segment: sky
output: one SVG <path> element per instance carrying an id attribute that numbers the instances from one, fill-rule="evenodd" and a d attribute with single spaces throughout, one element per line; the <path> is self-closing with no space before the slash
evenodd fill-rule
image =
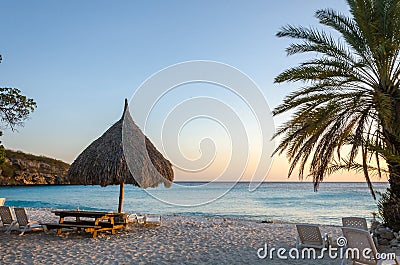
<path id="1" fill-rule="evenodd" d="M 285 48 L 291 41 L 277 38 L 275 34 L 284 24 L 316 26 L 315 10 L 330 7 L 346 13 L 348 9 L 344 0 L 222 1 L 75 1 L 23 1 L 0 0 L 0 7 L 2 15 L 0 54 L 4 57 L 0 67 L 0 85 L 4 87 L 16 87 L 37 102 L 37 109 L 16 133 L 5 129 L 2 141 L 6 148 L 52 157 L 70 163 L 92 142 L 121 117 L 124 98 L 131 99 L 138 87 L 152 75 L 171 65 L 193 60 L 209 60 L 229 65 L 241 71 L 254 81 L 262 92 L 271 109 L 279 105 L 285 96 L 297 87 L 293 84 L 273 84 L 274 77 L 284 70 L 301 62 L 301 56 L 286 57 Z M 178 138 L 180 155 L 195 163 L 210 147 L 211 155 L 204 155 L 202 159 L 211 159 L 209 169 L 195 174 L 175 167 L 176 180 L 213 180 L 229 160 L 229 156 L 234 150 L 229 131 L 217 121 L 210 119 L 193 119 L 180 129 L 178 135 L 169 134 L 169 142 L 174 137 Z M 211 84 L 187 84 L 184 90 L 177 88 L 165 96 L 155 111 L 155 117 L 149 119 L 149 130 L 144 130 L 162 153 L 174 162 L 179 154 L 167 151 L 157 139 L 166 114 L 185 100 L 200 97 L 214 98 L 227 103 L 238 114 L 249 135 L 249 152 L 259 153 L 254 126 L 262 115 L 252 118 L 242 101 L 225 89 Z M 275 157 L 266 181 L 287 181 L 287 159 L 282 156 Z M 330 177 L 328 181 L 363 181 L 362 175 L 344 173 Z M 289 113 L 274 118 L 275 127 L 289 118 Z M 254 167 L 258 160 L 251 157 L 247 164 Z M 130 106 L 130 111 L 135 113 L 135 106 Z M 293 176 L 288 181 L 296 181 L 297 177 Z M 212 138 L 212 143 L 202 140 Z M 208 109 L 204 106 L 197 109 Z M 265 142 L 270 139 L 260 139 Z"/>

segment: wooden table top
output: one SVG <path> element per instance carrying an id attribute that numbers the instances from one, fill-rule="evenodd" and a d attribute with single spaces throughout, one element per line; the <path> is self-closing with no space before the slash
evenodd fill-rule
<path id="1" fill-rule="evenodd" d="M 94 211 L 72 210 L 64 210 L 60 211 L 56 210 L 55 211 L 51 211 L 56 215 L 62 217 L 85 217 L 92 218 L 111 217 L 115 217 L 120 216 L 125 214 L 123 213 L 108 212 Z"/>

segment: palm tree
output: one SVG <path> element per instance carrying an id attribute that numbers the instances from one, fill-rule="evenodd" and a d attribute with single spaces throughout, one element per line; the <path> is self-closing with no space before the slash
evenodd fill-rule
<path id="1" fill-rule="evenodd" d="M 400 0 L 346 0 L 350 8 L 350 18 L 331 9 L 317 10 L 316 17 L 320 23 L 328 28 L 329 32 L 313 28 L 297 27 L 289 25 L 284 27 L 277 33 L 277 37 L 287 37 L 300 40 L 286 48 L 287 55 L 310 53 L 316 55 L 294 67 L 286 70 L 275 78 L 275 83 L 294 82 L 302 86 L 286 97 L 283 103 L 273 110 L 274 116 L 289 111 L 293 112 L 292 118 L 278 129 L 274 137 L 283 136 L 281 141 L 275 152 L 286 154 L 290 162 L 289 177 L 297 166 L 302 180 L 306 168 L 313 179 L 315 190 L 326 176 L 338 170 L 359 170 L 363 172 L 374 199 L 375 196 L 371 182 L 371 173 L 379 175 L 384 171 L 388 173 L 390 186 L 387 192 L 391 202 L 386 201 L 385 212 L 390 220 L 397 220 L 389 225 L 400 227 L 400 144 L 400 29 Z M 396 207 L 397 216 L 393 217 L 393 213 L 387 212 Z M 386 165 L 382 166 L 383 160 Z"/>

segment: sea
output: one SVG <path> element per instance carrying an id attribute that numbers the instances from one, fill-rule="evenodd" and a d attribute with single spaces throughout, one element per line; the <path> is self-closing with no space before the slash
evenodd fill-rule
<path id="1" fill-rule="evenodd" d="M 327 182 L 321 183 L 318 192 L 314 192 L 313 183 L 307 182 L 267 182 L 261 183 L 255 188 L 248 183 L 214 182 L 209 183 L 197 182 L 176 182 L 170 188 L 160 187 L 143 190 L 132 185 L 125 185 L 123 211 L 129 213 L 156 214 L 179 214 L 193 216 L 235 218 L 263 221 L 325 224 L 340 225 L 342 216 L 355 216 L 364 217 L 370 220 L 373 212 L 377 212 L 377 201 L 373 200 L 366 183 L 341 183 Z M 117 211 L 120 190 L 120 186 L 111 186 L 103 187 L 99 186 L 51 185 L 41 186 L 18 186 L 0 187 L 0 197 L 6 197 L 5 206 L 59 209 L 71 209 L 109 211 Z M 385 183 L 374 183 L 374 189 L 383 193 L 389 185 Z"/>

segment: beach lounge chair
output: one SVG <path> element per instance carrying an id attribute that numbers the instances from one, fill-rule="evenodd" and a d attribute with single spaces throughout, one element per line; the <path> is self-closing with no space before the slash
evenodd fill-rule
<path id="1" fill-rule="evenodd" d="M 128 223 L 135 223 L 146 226 L 160 226 L 161 224 L 161 216 L 159 215 L 139 215 L 135 213 L 133 214 L 128 215 Z"/>
<path id="2" fill-rule="evenodd" d="M 136 224 L 144 224 L 145 217 L 144 215 L 140 215 L 135 213 L 131 214 L 130 213 L 127 217 L 127 223 Z"/>
<path id="3" fill-rule="evenodd" d="M 6 198 L 0 198 L 0 206 L 3 206 L 5 202 Z"/>
<path id="4" fill-rule="evenodd" d="M 378 252 L 374 243 L 373 239 L 368 231 L 361 229 L 345 227 L 342 227 L 343 234 L 347 241 L 347 249 L 352 249 L 344 255 L 341 265 L 346 265 L 349 259 L 353 262 L 350 264 L 380 265 L 381 264 L 393 264 L 400 265 L 400 263 L 397 257 L 389 263 L 387 261 L 380 259 L 376 259 Z M 362 253 L 366 249 L 370 250 L 367 252 L 368 257 Z M 354 251 L 356 248 L 359 251 Z"/>
<path id="5" fill-rule="evenodd" d="M 365 218 L 355 217 L 343 217 L 342 219 L 342 223 L 343 227 L 348 227 L 362 229 L 366 231 L 368 231 L 368 229 L 367 222 Z"/>
<path id="6" fill-rule="evenodd" d="M 297 224 L 296 226 L 298 234 L 297 236 L 296 247 L 297 249 L 306 247 L 309 248 L 314 248 L 321 249 L 326 247 L 330 244 L 329 241 L 328 235 L 326 234 L 322 236 L 320 231 L 319 226 L 315 225 L 303 224 Z"/>
<path id="7" fill-rule="evenodd" d="M 161 224 L 161 216 L 159 215 L 145 215 L 144 221 L 144 225 L 147 226 L 160 226 Z"/>
<path id="8" fill-rule="evenodd" d="M 7 230 L 4 232 L 8 234 L 9 234 L 14 227 L 16 226 L 17 222 L 12 214 L 12 212 L 11 207 L 4 206 L 0 206 L 0 215 L 2 223 L 3 229 Z"/>
<path id="9" fill-rule="evenodd" d="M 346 217 L 342 218 L 342 223 L 343 227 L 357 228 L 360 229 L 367 231 L 368 231 L 368 229 L 367 222 L 365 218 L 357 217 Z M 372 233 L 371 232 L 371 236 L 373 236 L 373 239 L 376 245 L 378 245 L 378 240 L 376 236 L 374 237 Z"/>
<path id="10" fill-rule="evenodd" d="M 20 236 L 21 236 L 26 232 L 28 231 L 43 230 L 43 227 L 35 221 L 30 221 L 27 216 L 26 209 L 24 208 L 14 208 L 14 210 L 17 220 L 19 227 L 20 233 L 21 231 Z"/>

